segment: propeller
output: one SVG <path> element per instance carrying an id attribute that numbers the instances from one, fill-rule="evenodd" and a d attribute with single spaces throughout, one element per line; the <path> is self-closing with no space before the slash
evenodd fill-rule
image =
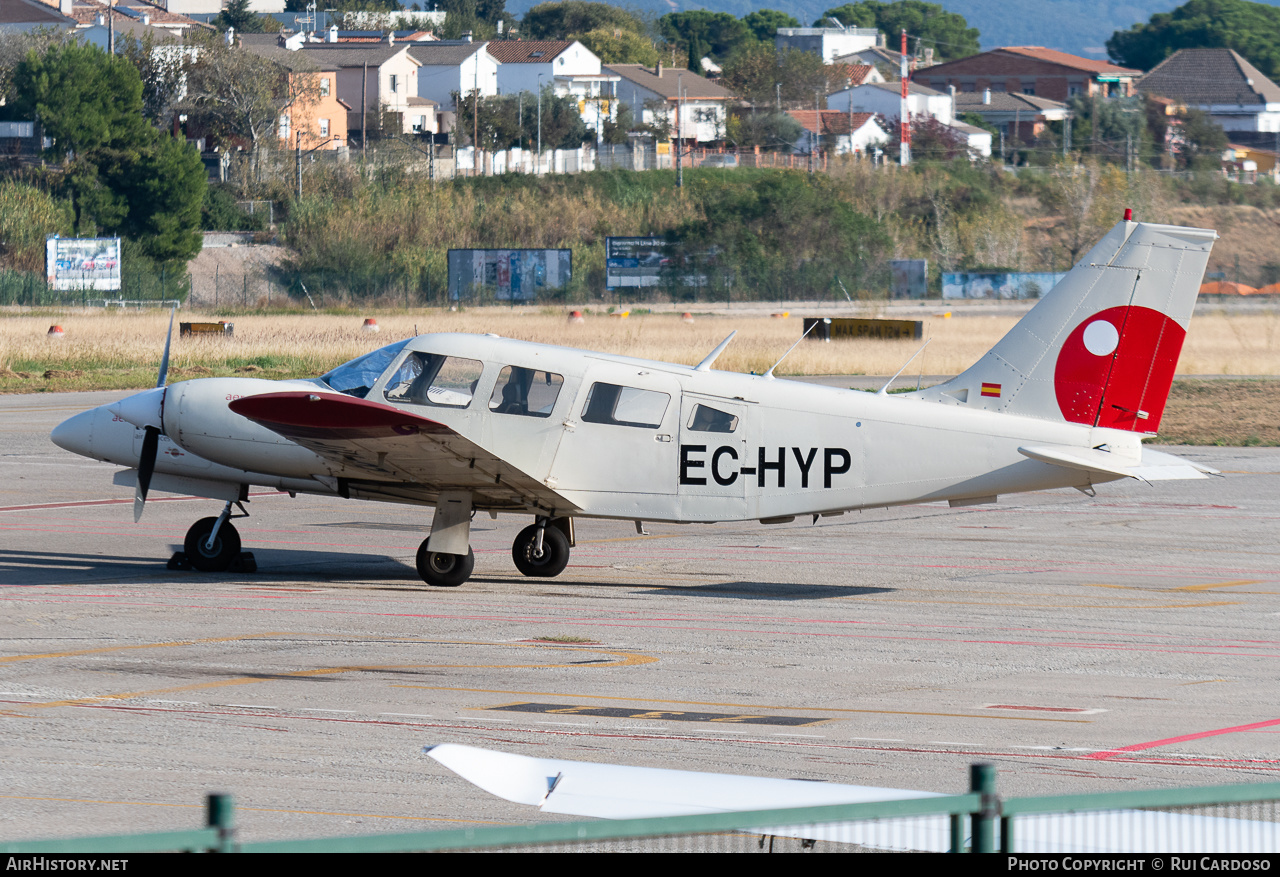
<path id="1" fill-rule="evenodd" d="M 170 321 L 156 387 L 161 392 L 157 401 L 160 414 L 156 419 L 159 425 L 149 422 L 143 424 L 144 434 L 137 473 L 134 503 L 134 518 L 136 524 L 141 518 L 158 455 L 158 444 L 162 429 L 163 401 L 169 363 L 173 324 L 176 311 L 175 306 L 171 311 Z M 154 390 L 149 393 L 139 395 L 154 395 Z"/>

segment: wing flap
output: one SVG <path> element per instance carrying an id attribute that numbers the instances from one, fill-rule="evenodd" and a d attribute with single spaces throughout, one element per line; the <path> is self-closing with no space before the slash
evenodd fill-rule
<path id="1" fill-rule="evenodd" d="M 333 465 L 332 476 L 391 485 L 413 483 L 433 494 L 446 490 L 472 492 L 476 507 L 510 506 L 539 508 L 567 515 L 578 508 L 559 494 L 446 425 L 392 406 L 333 393 L 282 392 L 243 397 L 228 404 L 231 410 L 314 452 Z"/>

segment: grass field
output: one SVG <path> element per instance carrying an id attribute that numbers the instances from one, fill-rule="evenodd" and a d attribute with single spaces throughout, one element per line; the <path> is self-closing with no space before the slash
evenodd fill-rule
<path id="1" fill-rule="evenodd" d="M 802 320 L 793 318 L 699 316 L 691 325 L 670 314 L 634 315 L 626 319 L 588 314 L 585 324 L 569 324 L 563 312 L 478 309 L 459 312 L 429 311 L 377 314 L 380 334 L 361 332 L 362 316 L 321 314 L 236 315 L 232 338 L 173 338 L 170 380 L 213 375 L 252 375 L 271 378 L 314 376 L 376 347 L 420 332 L 490 332 L 513 338 L 694 365 L 733 329 L 738 335 L 716 364 L 724 370 L 764 372 L 801 334 Z M 134 313 L 92 311 L 63 313 L 9 313 L 0 318 L 0 393 L 20 393 L 153 387 L 169 318 L 159 311 Z M 1201 443 L 1280 445 L 1280 380 L 1178 382 L 1163 427 L 1163 440 Z M 1195 316 L 1179 365 L 1181 375 L 1280 376 L 1280 314 L 1231 315 L 1209 312 Z M 909 374 L 955 374 L 974 362 L 1017 321 L 1014 316 L 926 316 L 924 333 L 931 343 L 909 367 Z M 826 343 L 805 341 L 778 370 L 779 375 L 848 374 L 893 374 L 915 353 L 921 342 L 864 340 Z M 46 330 L 55 323 L 65 328 L 64 338 L 50 339 Z M 183 320 L 212 320 L 212 316 L 184 313 Z"/>

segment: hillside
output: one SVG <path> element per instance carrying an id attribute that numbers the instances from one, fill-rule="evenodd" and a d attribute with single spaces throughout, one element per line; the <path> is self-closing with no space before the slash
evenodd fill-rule
<path id="1" fill-rule="evenodd" d="M 1088 57 L 1105 58 L 1104 42 L 1117 30 L 1126 30 L 1135 23 L 1147 21 L 1153 14 L 1172 10 L 1181 4 L 1176 0 L 1021 0 L 1015 7 L 1002 0 L 944 0 L 941 5 L 949 11 L 963 15 L 971 26 L 979 29 L 983 48 L 1005 45 L 1041 45 Z M 809 0 L 709 0 L 705 3 L 682 0 L 632 0 L 618 5 L 640 10 L 655 16 L 690 9 L 704 9 L 727 12 L 739 17 L 760 8 L 772 8 L 789 13 L 809 25 L 825 10 L 840 3 Z M 540 0 L 511 0 L 505 8 L 519 17 Z"/>

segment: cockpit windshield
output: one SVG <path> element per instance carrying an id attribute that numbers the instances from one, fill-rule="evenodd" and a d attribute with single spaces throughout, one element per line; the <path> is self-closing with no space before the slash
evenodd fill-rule
<path id="1" fill-rule="evenodd" d="M 322 375 L 319 379 L 336 391 L 359 398 L 365 398 L 376 381 L 398 356 L 411 339 L 407 339 L 384 347 L 352 360 Z"/>

